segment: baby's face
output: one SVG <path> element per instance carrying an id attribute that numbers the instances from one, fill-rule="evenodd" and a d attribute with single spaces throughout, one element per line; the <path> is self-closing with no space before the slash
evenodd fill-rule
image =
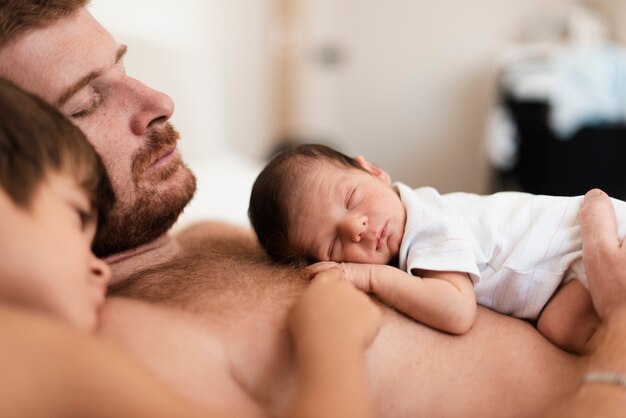
<path id="1" fill-rule="evenodd" d="M 403 236 L 406 217 L 405 210 L 397 193 L 389 184 L 389 177 L 383 172 L 369 172 L 353 168 L 343 168 L 326 162 L 314 164 L 307 173 L 298 183 L 303 186 L 290 197 L 291 216 L 288 223 L 290 232 L 289 239 L 298 251 L 317 261 L 357 262 L 375 264 L 387 264 L 398 255 L 400 244 Z"/>
<path id="2" fill-rule="evenodd" d="M 98 312 L 104 301 L 106 286 L 110 278 L 110 268 L 92 254 L 90 247 L 95 232 L 96 224 L 87 196 L 72 177 L 64 174 L 52 173 L 47 176 L 47 181 L 39 186 L 29 209 L 18 208 L 4 192 L 0 191 L 0 276 L 0 299 L 27 308 L 50 314 L 83 330 L 92 331 L 97 324 Z"/>

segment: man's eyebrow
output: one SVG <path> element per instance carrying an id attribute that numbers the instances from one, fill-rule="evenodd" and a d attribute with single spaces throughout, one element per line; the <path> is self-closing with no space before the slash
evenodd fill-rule
<path id="1" fill-rule="evenodd" d="M 60 96 L 55 105 L 58 108 L 64 105 L 69 99 L 86 86 L 92 81 L 100 76 L 105 71 L 102 69 L 91 72 L 67 88 Z M 127 51 L 127 45 L 121 45 L 118 49 L 116 54 L 115 63 L 116 64 L 123 58 Z"/>

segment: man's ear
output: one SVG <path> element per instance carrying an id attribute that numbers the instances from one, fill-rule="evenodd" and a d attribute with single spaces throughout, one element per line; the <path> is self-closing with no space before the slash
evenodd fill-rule
<path id="1" fill-rule="evenodd" d="M 386 184 L 391 185 L 391 178 L 388 173 L 377 166 L 369 162 L 361 155 L 354 157 L 354 160 L 364 169 L 382 181 Z"/>

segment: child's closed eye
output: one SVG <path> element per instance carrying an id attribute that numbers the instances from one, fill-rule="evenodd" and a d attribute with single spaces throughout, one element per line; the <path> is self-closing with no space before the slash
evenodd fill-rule
<path id="1" fill-rule="evenodd" d="M 77 217 L 81 230 L 84 230 L 94 222 L 94 214 L 90 211 L 88 211 L 82 208 L 76 207 L 75 206 L 74 211 L 76 213 Z"/>

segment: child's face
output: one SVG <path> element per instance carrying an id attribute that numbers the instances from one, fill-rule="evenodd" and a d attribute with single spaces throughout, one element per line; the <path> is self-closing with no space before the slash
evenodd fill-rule
<path id="1" fill-rule="evenodd" d="M 50 314 L 81 329 L 92 331 L 97 323 L 98 310 L 103 305 L 106 287 L 110 277 L 109 267 L 92 254 L 90 247 L 95 231 L 96 223 L 86 195 L 71 176 L 57 173 L 50 173 L 36 191 L 30 208 L 24 209 L 16 206 L 2 190 L 0 194 L 0 300 Z"/>
<path id="2" fill-rule="evenodd" d="M 368 171 L 342 167 L 326 162 L 317 162 L 307 169 L 307 173 L 299 182 L 298 190 L 290 196 L 289 239 L 297 250 L 318 261 L 333 261 L 356 262 L 375 264 L 387 264 L 398 255 L 400 244 L 403 236 L 406 217 L 405 210 L 397 193 L 390 185 L 389 175 L 360 158 L 356 160 Z"/>

